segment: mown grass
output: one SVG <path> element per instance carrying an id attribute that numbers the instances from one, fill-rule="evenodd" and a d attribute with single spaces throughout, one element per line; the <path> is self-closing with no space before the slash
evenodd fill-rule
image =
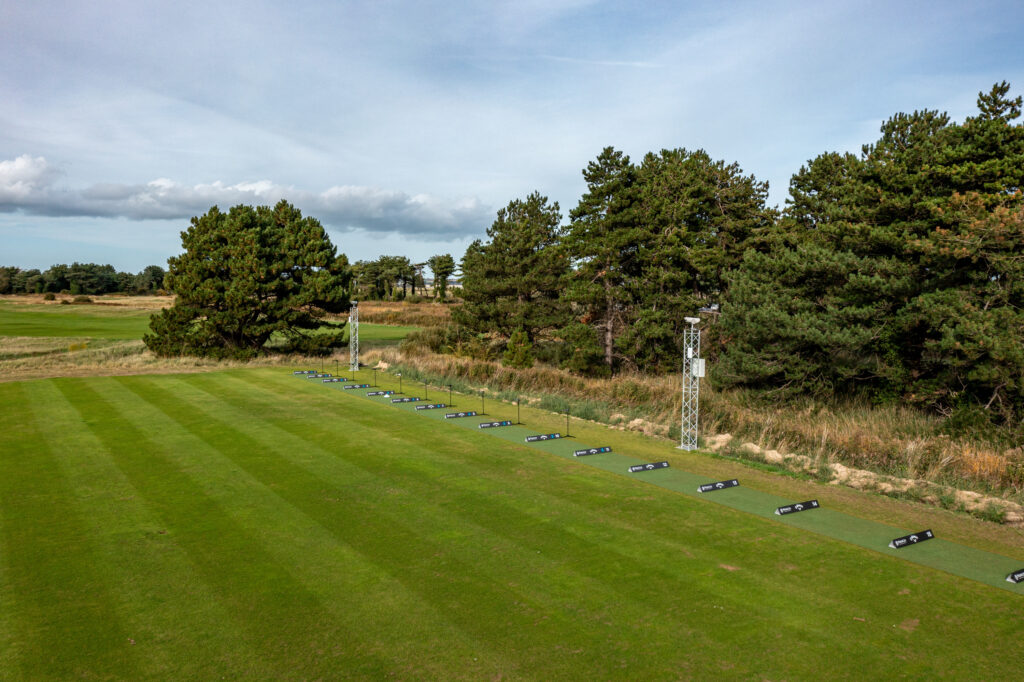
<path id="1" fill-rule="evenodd" d="M 772 678 L 961 677 L 1017 679 L 1024 646 L 1018 635 L 1021 597 L 489 437 L 293 378 L 280 368 L 171 376 L 58 379 L 0 384 L 0 650 L 0 671 L 10 678 L 231 679 L 275 678 L 583 679 Z"/>
<path id="2" fill-rule="evenodd" d="M 0 300 L 0 336 L 25 337 L 83 337 L 105 339 L 140 339 L 148 331 L 150 310 L 94 305 L 37 305 L 15 304 Z"/>
<path id="3" fill-rule="evenodd" d="M 170 297 L 105 298 L 94 305 L 43 304 L 40 297 L 17 296 L 0 299 L 0 381 L 57 376 L 78 376 L 96 374 L 206 371 L 247 365 L 279 365 L 295 359 L 272 354 L 247 363 L 188 357 L 160 358 L 147 351 L 140 338 L 149 331 L 149 316 L 174 300 Z M 415 327 L 367 323 L 360 323 L 361 350 L 393 346 L 401 342 Z M 317 365 L 334 366 L 336 360 L 347 362 L 349 349 L 342 347 L 332 357 L 309 359 Z"/>
<path id="4" fill-rule="evenodd" d="M 808 456 L 823 466 L 834 462 L 893 476 L 916 478 L 1024 502 L 1024 447 L 1007 448 L 991 443 L 949 437 L 941 432 L 941 420 L 911 407 L 898 405 L 878 406 L 852 401 L 828 406 L 809 400 L 804 404 L 774 405 L 761 402 L 750 391 L 717 391 L 705 381 L 701 388 L 701 434 L 707 436 L 729 432 L 737 444 L 750 441 L 762 448 Z M 497 362 L 430 352 L 417 347 L 369 352 L 366 360 L 384 362 L 440 383 L 452 383 L 467 390 L 484 387 L 506 397 L 520 395 L 556 410 L 570 407 L 575 415 L 602 422 L 625 425 L 635 421 L 634 427 L 648 434 L 678 439 L 681 406 L 680 377 L 624 374 L 608 379 L 584 378 L 543 364 L 523 370 L 506 367 Z M 751 457 L 750 452 L 733 447 L 734 456 Z"/>

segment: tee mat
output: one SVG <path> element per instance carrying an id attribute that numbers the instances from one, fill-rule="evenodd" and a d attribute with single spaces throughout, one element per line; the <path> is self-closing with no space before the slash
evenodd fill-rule
<path id="1" fill-rule="evenodd" d="M 990 586 L 1024 595 L 1024 571 L 1020 560 L 944 540 L 931 529 L 913 532 L 825 508 L 816 500 L 797 502 L 741 485 L 739 480 L 710 481 L 705 477 L 671 466 L 666 462 L 648 462 L 620 453 L 615 453 L 607 446 L 592 447 L 573 444 L 568 436 L 549 434 L 547 439 L 526 440 L 538 434 L 527 426 L 503 419 L 487 422 L 462 418 L 477 416 L 475 412 L 448 413 L 436 409 L 415 412 L 415 414 L 479 433 L 485 433 L 526 447 L 542 449 L 548 453 L 620 475 L 643 473 L 643 482 L 811 532 L 976 581 Z M 412 413 L 418 398 L 392 399 L 393 407 Z M 344 395 L 365 398 L 367 394 L 338 391 Z M 316 372 L 294 372 L 300 379 Z M 349 388 L 343 385 L 325 384 L 335 388 Z"/>

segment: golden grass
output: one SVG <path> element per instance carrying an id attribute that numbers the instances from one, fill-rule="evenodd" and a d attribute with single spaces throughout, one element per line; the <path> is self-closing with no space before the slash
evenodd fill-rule
<path id="1" fill-rule="evenodd" d="M 380 324 L 425 327 L 437 327 L 447 325 L 450 318 L 451 305 L 438 303 L 418 303 L 398 302 L 367 301 L 359 303 L 359 317 L 361 322 Z"/>
<path id="2" fill-rule="evenodd" d="M 159 310 L 171 306 L 176 298 L 172 295 L 164 296 L 133 296 L 122 294 L 109 294 L 105 295 L 89 295 L 95 305 L 113 306 L 137 310 Z M 62 301 L 72 301 L 75 297 L 70 295 L 56 294 L 55 300 L 46 301 L 43 294 L 9 294 L 0 296 L 0 302 L 21 305 L 62 305 Z"/>

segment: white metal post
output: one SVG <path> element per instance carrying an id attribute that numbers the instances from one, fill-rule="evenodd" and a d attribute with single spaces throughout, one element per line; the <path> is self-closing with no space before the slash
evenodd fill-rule
<path id="1" fill-rule="evenodd" d="M 359 370 L 359 332 L 358 305 L 358 301 L 351 301 L 351 307 L 349 320 L 350 330 L 349 328 L 350 340 L 350 370 L 354 372 Z"/>
<path id="2" fill-rule="evenodd" d="M 704 363 L 700 357 L 700 331 L 696 324 L 700 322 L 699 318 L 686 317 L 686 321 L 690 323 L 690 328 L 684 331 L 684 355 L 682 385 L 681 436 L 680 450 L 696 450 L 698 441 L 699 387 L 699 378 L 704 375 Z"/>

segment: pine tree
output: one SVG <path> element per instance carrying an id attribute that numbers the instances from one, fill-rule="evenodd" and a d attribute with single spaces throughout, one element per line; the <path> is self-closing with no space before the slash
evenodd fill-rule
<path id="1" fill-rule="evenodd" d="M 559 244 L 562 235 L 561 216 L 557 202 L 549 204 L 547 198 L 535 191 L 524 200 L 515 199 L 498 211 L 496 220 L 487 231 L 489 242 L 485 244 L 477 240 L 468 247 L 461 264 L 463 279 L 462 297 L 465 303 L 452 314 L 456 323 L 476 333 L 489 334 L 507 340 L 516 330 L 521 330 L 533 346 L 542 334 L 565 325 L 566 305 L 559 300 L 568 268 L 568 259 Z"/>
<path id="2" fill-rule="evenodd" d="M 280 333 L 292 349 L 316 353 L 342 344 L 343 325 L 326 322 L 326 313 L 341 313 L 348 309 L 350 272 L 346 257 L 337 253 L 320 223 L 282 200 L 274 208 L 238 206 L 223 214 L 215 205 L 205 215 L 191 219 L 191 227 L 182 233 L 183 255 L 169 259 L 168 284 L 178 293 L 174 305 L 151 318 L 151 333 L 143 337 L 146 345 L 158 355 L 206 355 L 220 357 L 248 357 L 265 351 L 272 334 Z"/>
<path id="3" fill-rule="evenodd" d="M 455 262 L 453 257 L 449 254 L 441 254 L 430 257 L 427 262 L 433 274 L 434 282 L 434 290 L 438 299 L 444 301 L 446 297 L 448 278 L 455 272 Z"/>
<path id="4" fill-rule="evenodd" d="M 564 298 L 573 306 L 574 325 L 582 325 L 592 330 L 568 329 L 564 333 L 573 349 L 566 362 L 573 370 L 592 373 L 600 369 L 607 373 L 613 369 L 615 340 L 626 324 L 628 293 L 623 287 L 631 271 L 638 271 L 637 254 L 643 233 L 637 224 L 634 207 L 636 195 L 636 170 L 626 155 L 607 146 L 582 172 L 589 190 L 570 213 L 571 222 L 564 243 L 575 265 Z M 603 365 L 594 366 L 592 360 L 598 360 Z"/>

